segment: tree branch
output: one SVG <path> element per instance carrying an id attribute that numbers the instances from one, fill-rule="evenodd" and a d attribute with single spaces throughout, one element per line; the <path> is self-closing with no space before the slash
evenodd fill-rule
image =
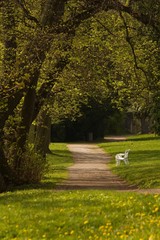
<path id="1" fill-rule="evenodd" d="M 135 51 L 134 46 L 131 40 L 131 36 L 130 38 L 128 27 L 125 19 L 122 13 L 123 12 L 119 12 L 119 14 L 123 22 L 125 28 L 126 34 L 126 40 L 128 43 L 131 49 L 134 60 L 135 65 L 135 69 L 140 70 L 142 71 L 148 83 L 148 87 L 149 85 L 149 80 L 147 74 L 147 73 L 143 68 L 138 65 L 137 57 Z M 136 72 L 135 70 L 135 74 L 137 78 L 138 79 L 139 79 Z"/>
<path id="2" fill-rule="evenodd" d="M 63 70 L 68 63 L 69 62 L 68 58 L 61 58 L 57 63 L 55 67 L 55 72 L 49 72 L 48 75 L 48 80 L 43 83 L 38 91 L 36 95 L 35 108 L 32 121 L 33 120 L 34 120 L 38 114 L 41 108 L 44 104 L 47 98 L 49 98 L 51 91 L 54 86 L 54 85 L 57 81 L 57 77 Z"/>
<path id="3" fill-rule="evenodd" d="M 139 11 L 135 11 L 133 8 L 133 4 L 138 2 L 142 2 L 139 0 L 131 0 L 128 6 L 125 6 L 122 4 L 117 0 L 111 0 L 110 3 L 110 9 L 113 9 L 119 11 L 125 12 L 129 14 L 135 19 L 142 23 L 151 27 L 155 30 L 158 35 L 160 35 L 159 22 L 157 21 L 156 20 L 152 14 L 152 16 L 148 13 L 145 14 Z M 107 8 L 108 10 L 108 5 Z"/>
<path id="4" fill-rule="evenodd" d="M 110 29 L 105 26 L 99 19 L 95 18 L 95 19 L 104 29 L 108 31 L 109 34 L 115 37 L 117 36 L 111 32 Z"/>
<path id="5" fill-rule="evenodd" d="M 31 15 L 31 14 L 28 9 L 27 9 L 23 0 L 15 0 L 16 3 L 20 6 L 23 11 L 24 14 L 26 18 L 34 22 L 39 26 L 40 26 L 40 24 L 37 18 Z"/>

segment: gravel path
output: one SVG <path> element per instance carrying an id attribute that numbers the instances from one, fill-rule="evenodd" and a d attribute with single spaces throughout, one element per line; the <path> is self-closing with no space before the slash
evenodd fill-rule
<path id="1" fill-rule="evenodd" d="M 137 189 L 133 186 L 129 186 L 125 181 L 123 181 L 117 176 L 112 173 L 107 165 L 107 164 L 110 160 L 110 156 L 104 152 L 101 148 L 94 144 L 68 144 L 68 148 L 72 153 L 74 161 L 74 165 L 68 168 L 69 172 L 69 179 L 61 183 L 61 185 L 57 186 L 57 189 L 97 189 L 120 190 L 132 190 Z"/>
<path id="2" fill-rule="evenodd" d="M 90 189 L 101 189 L 121 191 L 131 191 L 140 193 L 155 194 L 160 194 L 160 189 L 139 189 L 134 186 L 130 186 L 116 175 L 111 172 L 107 164 L 110 160 L 110 156 L 104 152 L 101 148 L 94 144 L 68 144 L 68 147 L 72 154 L 73 155 L 74 163 L 71 167 L 68 168 L 69 174 L 69 178 L 56 187 L 57 190 L 67 190 Z"/>

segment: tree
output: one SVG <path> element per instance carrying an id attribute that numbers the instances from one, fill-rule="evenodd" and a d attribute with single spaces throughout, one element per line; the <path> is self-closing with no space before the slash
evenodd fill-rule
<path id="1" fill-rule="evenodd" d="M 158 81 L 157 72 L 158 74 L 158 68 L 157 64 L 158 52 L 157 42 L 150 37 L 150 32 L 138 22 L 135 23 L 131 17 L 125 14 L 123 15 L 109 10 L 107 13 L 100 13 L 89 19 L 77 30 L 72 49 L 71 61 L 69 65 L 69 70 L 65 76 L 65 80 L 67 78 L 71 80 L 72 78 L 76 79 L 77 86 L 82 83 L 83 94 L 87 88 L 89 94 L 87 87 L 90 89 L 92 98 L 96 96 L 97 100 L 99 95 L 101 100 L 103 93 L 106 98 L 110 97 L 113 105 L 125 112 L 129 112 L 132 111 L 137 118 L 142 122 L 141 127 L 141 132 L 146 131 L 146 127 L 143 127 L 146 119 L 147 120 L 152 117 L 150 113 L 153 106 L 152 101 L 152 95 L 156 88 Z M 110 100 L 108 106 L 110 109 Z M 88 28 L 91 31 L 88 33 Z M 109 18 L 112 21 L 108 21 Z M 96 94 L 96 89 L 98 90 Z"/>
<path id="2" fill-rule="evenodd" d="M 66 1 L 51 1 L 47 0 L 44 6 L 42 13 L 40 17 L 40 21 L 37 21 L 36 18 L 32 17 L 21 1 L 17 1 L 23 11 L 25 16 L 30 20 L 40 24 L 41 28 L 37 28 L 32 40 L 26 43 L 26 44 L 23 48 L 22 53 L 18 56 L 17 61 L 18 64 L 16 74 L 11 74 L 12 78 L 11 82 L 19 83 L 18 85 L 22 83 L 23 87 L 18 88 L 18 91 L 16 86 L 10 95 L 4 94 L 5 92 L 3 88 L 3 99 L 8 98 L 5 106 L 1 112 L 1 137 L 3 138 L 4 133 L 3 131 L 6 121 L 11 114 L 12 116 L 16 107 L 17 107 L 21 100 L 23 100 L 21 115 L 21 121 L 18 128 L 18 136 L 17 145 L 20 150 L 21 148 L 22 154 L 25 150 L 25 145 L 29 128 L 32 122 L 37 115 L 45 99 L 48 95 L 50 90 L 54 84 L 56 78 L 59 71 L 61 72 L 66 64 L 65 57 L 61 56 L 57 59 L 54 67 L 55 71 L 52 74 L 52 78 L 47 83 L 45 82 L 39 89 L 37 94 L 36 89 L 38 82 L 39 77 L 42 64 L 46 57 L 46 52 L 48 52 L 52 44 L 53 38 L 62 32 L 66 33 L 66 38 L 72 37 L 73 38 L 75 30 L 82 20 L 89 17 L 92 14 L 92 6 L 90 10 L 91 12 L 87 11 L 83 12 L 83 14 L 77 13 L 70 19 L 67 20 L 65 26 L 61 22 L 62 18 L 64 14 L 64 8 Z M 18 158 L 15 157 L 15 169 L 17 173 L 16 180 L 10 176 L 9 171 L 5 173 L 5 182 L 8 178 L 14 182 L 20 182 L 20 170 L 22 162 L 21 156 L 17 156 Z M 3 10 L 6 14 L 6 6 L 3 1 L 2 6 Z M 4 154 L 1 155 L 6 164 L 7 165 Z M 1 143 L 1 151 L 3 154 L 3 146 Z M 12 2 L 15 8 L 14 0 Z M 44 91 L 44 86 L 47 88 Z M 14 93 L 14 99 L 12 98 Z M 5 166 L 4 162 L 2 165 Z M 4 172 L 2 170 L 2 175 Z"/>

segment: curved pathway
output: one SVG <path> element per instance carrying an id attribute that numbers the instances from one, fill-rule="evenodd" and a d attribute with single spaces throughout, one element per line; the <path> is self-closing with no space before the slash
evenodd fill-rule
<path id="1" fill-rule="evenodd" d="M 69 174 L 69 178 L 60 184 L 55 188 L 58 190 L 66 190 L 89 189 L 104 189 L 108 190 L 127 191 L 132 191 L 140 193 L 160 194 L 160 189 L 139 189 L 135 186 L 131 186 L 121 179 L 116 175 L 111 172 L 107 164 L 110 160 L 110 156 L 95 144 L 68 144 L 68 147 L 73 156 L 74 162 L 72 166 L 68 168 Z"/>
<path id="2" fill-rule="evenodd" d="M 68 168 L 69 172 L 69 179 L 63 182 L 55 188 L 58 189 L 97 189 L 120 190 L 132 190 L 137 188 L 133 186 L 129 186 L 125 181 L 121 180 L 118 176 L 113 174 L 109 169 L 110 168 L 106 165 L 110 160 L 110 156 L 104 152 L 101 148 L 94 144 L 68 144 L 68 147 L 73 156 L 74 162 L 72 166 Z"/>

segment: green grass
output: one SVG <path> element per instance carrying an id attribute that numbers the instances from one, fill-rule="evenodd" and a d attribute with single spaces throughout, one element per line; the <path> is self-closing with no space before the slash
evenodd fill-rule
<path id="1" fill-rule="evenodd" d="M 118 174 L 132 184 L 138 185 L 141 188 L 160 188 L 160 138 L 153 135 L 138 135 L 140 136 L 130 137 L 126 141 L 120 142 L 107 142 L 99 144 L 104 150 L 112 155 L 112 160 L 110 165 L 114 173 Z M 126 150 L 124 149 L 131 149 L 129 156 L 129 162 L 130 162 L 129 166 L 122 164 L 118 167 L 115 166 L 115 160 L 114 158 L 116 153 L 123 152 Z"/>
<path id="2" fill-rule="evenodd" d="M 62 191 L 44 190 L 40 189 L 38 190 L 28 190 L 4 193 L 0 197 L 0 204 L 1 208 L 0 215 L 0 239 L 56 239 L 54 240 L 63 239 L 74 239 L 72 240 L 81 239 L 85 240 L 88 239 L 136 239 L 160 239 L 160 214 L 159 210 L 160 204 L 160 196 L 156 195 L 142 195 L 134 193 L 122 193 L 102 191 Z"/>
<path id="3" fill-rule="evenodd" d="M 160 195 L 139 194 L 135 193 L 97 190 L 65 191 L 54 190 L 55 184 L 68 177 L 65 168 L 72 164 L 71 156 L 64 144 L 53 144 L 51 147 L 54 154 L 48 155 L 50 169 L 41 184 L 28 187 L 28 189 L 21 189 L 10 192 L 0 194 L 0 239 L 7 240 L 63 240 L 118 240 L 122 239 L 137 240 L 160 240 Z M 112 147 L 109 142 L 110 148 L 110 152 Z M 123 145 L 120 149 L 123 150 Z"/>
<path id="4" fill-rule="evenodd" d="M 66 144 L 62 143 L 52 143 L 50 146 L 50 148 L 52 152 L 52 154 L 48 154 L 47 158 L 48 162 L 48 168 L 44 178 L 42 182 L 43 185 L 46 185 L 46 187 L 50 187 L 51 185 L 52 189 L 54 184 L 54 186 L 58 183 L 64 180 L 68 177 L 68 173 L 66 169 L 68 167 L 73 164 L 72 158 L 70 153 L 67 148 Z"/>

